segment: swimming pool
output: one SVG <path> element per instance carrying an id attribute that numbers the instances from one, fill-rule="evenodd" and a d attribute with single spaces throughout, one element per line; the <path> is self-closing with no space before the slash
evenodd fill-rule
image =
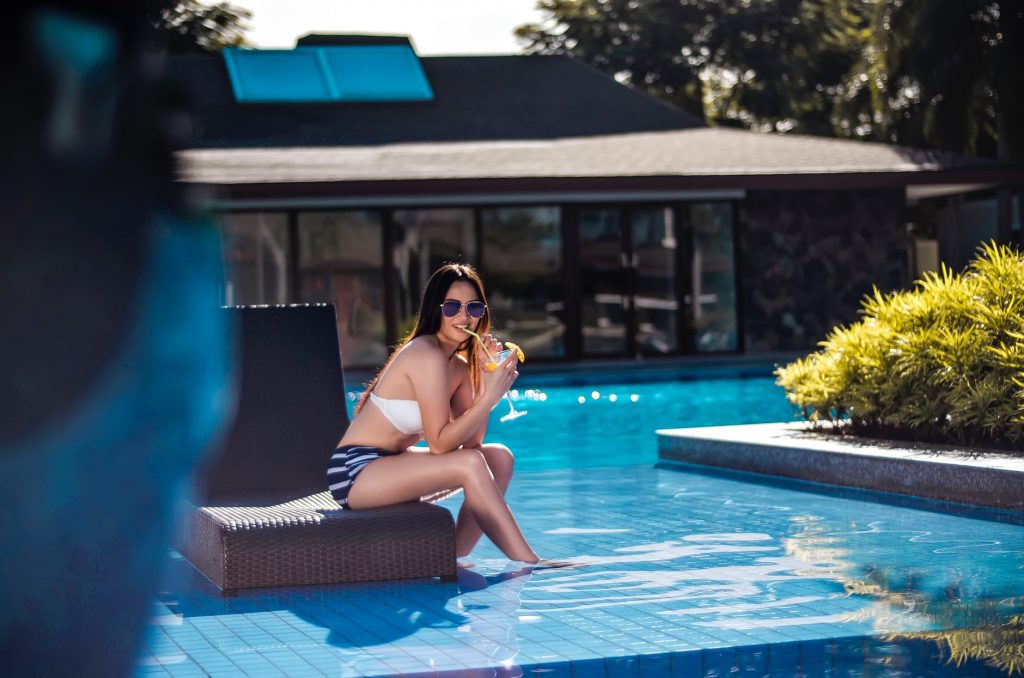
<path id="1" fill-rule="evenodd" d="M 501 401 L 491 415 L 487 439 L 506 444 L 515 454 L 518 471 L 640 464 L 654 464 L 657 460 L 657 440 L 653 433 L 657 428 L 704 426 L 741 423 L 761 423 L 793 420 L 794 414 L 783 393 L 771 377 L 695 379 L 691 377 L 663 381 L 640 380 L 627 374 L 605 375 L 603 382 L 577 376 L 571 383 L 558 383 L 549 377 L 521 378 L 510 395 L 515 408 L 528 414 L 504 423 L 499 420 L 509 412 L 508 402 Z M 354 404 L 361 392 L 349 388 L 349 404 Z"/>
<path id="2" fill-rule="evenodd" d="M 138 675 L 199 675 L 706 676 L 838 676 L 1007 675 L 999 666 L 1024 642 L 1019 617 L 1024 614 L 1024 530 L 1019 513 L 973 510 L 886 495 L 655 464 L 654 429 L 669 426 L 748 422 L 792 416 L 779 391 L 766 378 L 747 380 L 579 383 L 522 384 L 516 405 L 531 411 L 526 417 L 493 426 L 494 437 L 516 450 L 518 470 L 508 496 L 524 532 L 543 556 L 579 559 L 585 566 L 567 570 L 529 571 L 508 562 L 484 540 L 469 558 L 478 565 L 451 584 L 430 580 L 252 590 L 226 600 L 182 559 L 171 555 L 171 576 L 156 605 Z M 462 499 L 456 496 L 441 504 L 456 512 Z"/>

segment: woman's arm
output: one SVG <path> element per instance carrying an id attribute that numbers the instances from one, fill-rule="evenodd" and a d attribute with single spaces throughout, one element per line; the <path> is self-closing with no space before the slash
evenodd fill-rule
<path id="1" fill-rule="evenodd" d="M 412 383 L 423 421 L 425 437 L 432 453 L 439 454 L 454 450 L 472 439 L 485 428 L 491 410 L 518 376 L 514 353 L 495 370 L 482 375 L 480 396 L 472 400 L 468 407 L 457 416 L 453 416 L 452 401 L 448 393 L 447 357 L 437 348 L 424 345 L 418 350 L 410 353 L 406 358 L 415 361 L 415 369 L 406 370 Z"/>
<path id="2" fill-rule="evenodd" d="M 476 395 L 473 390 L 470 372 L 468 364 L 463 360 L 466 367 L 462 380 L 454 395 L 452 404 L 453 416 L 458 416 L 472 405 Z M 477 351 L 480 374 L 486 374 L 486 367 L 490 360 L 490 356 L 497 356 L 504 347 L 490 333 L 476 338 L 486 347 L 487 351 Z M 483 442 L 489 423 L 489 415 L 478 430 L 474 432 L 470 439 L 464 442 L 463 446 L 469 448 L 479 447 Z M 490 407 L 491 412 L 499 404 L 496 403 Z"/>
<path id="3" fill-rule="evenodd" d="M 474 401 L 472 387 L 467 369 L 466 376 L 457 389 L 452 399 L 452 414 L 453 418 L 459 417 L 471 407 Z M 462 446 L 468 448 L 475 448 L 482 444 L 489 424 L 489 415 L 483 423 L 467 440 L 462 443 Z"/>

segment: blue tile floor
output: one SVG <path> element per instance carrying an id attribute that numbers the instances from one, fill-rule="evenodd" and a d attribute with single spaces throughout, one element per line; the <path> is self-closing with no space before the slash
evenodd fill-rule
<path id="1" fill-rule="evenodd" d="M 408 674 L 581 676 L 1004 675 L 984 660 L 998 651 L 982 647 L 981 657 L 956 665 L 947 646 L 924 639 L 923 633 L 944 629 L 999 628 L 1024 611 L 1024 527 L 1019 514 L 984 511 L 962 516 L 942 506 L 820 486 L 753 482 L 752 477 L 646 465 L 522 472 L 516 475 L 508 497 L 525 533 L 542 556 L 579 560 L 580 568 L 533 571 L 505 560 L 489 542 L 482 541 L 470 558 L 478 567 L 461 572 L 457 583 L 423 580 L 252 590 L 226 600 L 186 562 L 172 554 L 170 576 L 155 605 L 137 675 L 350 676 Z M 460 497 L 443 504 L 456 512 Z"/>

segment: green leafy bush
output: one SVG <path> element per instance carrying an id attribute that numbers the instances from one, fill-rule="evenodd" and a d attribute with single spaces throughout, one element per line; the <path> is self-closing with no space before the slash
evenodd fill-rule
<path id="1" fill-rule="evenodd" d="M 1022 449 L 1024 441 L 1024 255 L 993 243 L 984 245 L 962 275 L 944 267 L 940 273 L 928 272 L 910 290 L 883 295 L 877 289 L 862 302 L 862 320 L 848 327 L 835 327 L 821 344 L 821 350 L 776 370 L 777 383 L 786 389 L 788 399 L 810 422 L 829 423 L 855 434 Z"/>

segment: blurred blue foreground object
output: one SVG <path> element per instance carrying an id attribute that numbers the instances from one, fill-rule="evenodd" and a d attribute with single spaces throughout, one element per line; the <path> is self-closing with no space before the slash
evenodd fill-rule
<path id="1" fill-rule="evenodd" d="M 180 224 L 158 228 L 143 266 L 143 277 L 122 347 L 79 403 L 61 417 L 23 440 L 5 443 L 0 456 L 0 492 L 5 516 L 0 527 L 6 554 L 1 560 L 3 666 L 31 666 L 42 675 L 60 675 L 74 664 L 76 675 L 119 675 L 132 658 L 166 552 L 174 505 L 202 451 L 209 445 L 229 409 L 227 327 L 213 297 L 218 260 L 215 236 Z M 79 673 L 83 660 L 97 670 Z M 42 670 L 51 660 L 53 671 Z"/>
<path id="2" fill-rule="evenodd" d="M 233 408 L 231 328 L 218 306 L 221 265 L 217 233 L 208 219 L 190 210 L 174 181 L 173 152 L 181 119 L 171 90 L 156 77 L 142 50 L 144 15 L 153 3 L 78 3 L 65 9 L 58 3 L 15 5 L 11 19 L 17 37 L 0 45 L 0 86 L 6 94 L 0 127 L 0 315 L 0 523 L 0 674 L 118 676 L 131 673 L 166 556 L 176 504 L 188 486 L 197 463 L 217 440 Z"/>

